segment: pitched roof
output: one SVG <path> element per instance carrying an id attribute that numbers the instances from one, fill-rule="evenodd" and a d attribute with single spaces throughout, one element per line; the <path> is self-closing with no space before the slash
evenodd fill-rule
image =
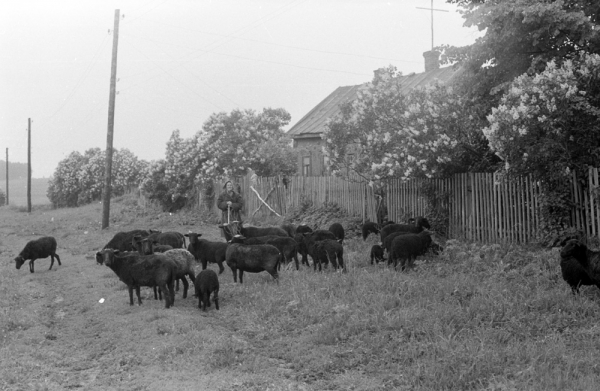
<path id="1" fill-rule="evenodd" d="M 312 137 L 316 137 L 323 132 L 326 121 L 340 111 L 339 106 L 341 104 L 355 99 L 360 88 L 366 84 L 350 86 L 339 87 L 323 100 L 296 123 L 287 133 L 293 138 Z M 405 93 L 416 87 L 423 86 L 431 82 L 436 79 L 443 83 L 449 82 L 458 71 L 453 66 L 441 68 L 417 74 L 412 74 L 400 77 L 401 85 L 400 93 Z"/>

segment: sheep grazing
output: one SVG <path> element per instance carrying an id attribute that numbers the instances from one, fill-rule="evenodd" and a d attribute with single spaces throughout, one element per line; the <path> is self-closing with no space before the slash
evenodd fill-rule
<path id="1" fill-rule="evenodd" d="M 186 248 L 185 236 L 178 232 L 171 231 L 165 232 L 153 233 L 147 237 L 152 242 L 156 244 L 163 245 L 170 245 L 174 249 L 182 248 Z"/>
<path id="2" fill-rule="evenodd" d="M 345 237 L 345 232 L 343 226 L 339 223 L 334 223 L 332 224 L 331 224 L 328 230 L 333 233 L 338 241 L 343 244 L 343 241 Z"/>
<path id="3" fill-rule="evenodd" d="M 229 243 L 219 242 L 214 242 L 198 238 L 202 234 L 190 233 L 188 237 L 190 238 L 190 243 L 188 246 L 188 250 L 195 258 L 195 259 L 200 261 L 202 265 L 202 270 L 208 269 L 207 268 L 208 263 L 214 263 L 218 264 L 219 270 L 219 274 L 223 273 L 224 269 L 223 263 L 226 259 L 226 251 Z"/>
<path id="4" fill-rule="evenodd" d="M 175 263 L 177 267 L 174 279 L 177 281 L 181 280 L 184 288 L 182 297 L 186 299 L 189 285 L 186 276 L 187 276 L 193 284 L 195 280 L 195 274 L 194 266 L 196 262 L 194 255 L 185 249 L 179 248 L 175 248 L 167 251 L 163 253 L 165 256 Z M 174 290 L 178 290 L 177 286 Z"/>
<path id="5" fill-rule="evenodd" d="M 139 236 L 143 238 L 147 237 L 151 234 L 157 232 L 150 230 L 138 230 L 129 231 L 116 233 L 110 241 L 103 247 L 104 249 L 108 248 L 123 251 L 137 251 L 133 243 L 133 236 Z"/>
<path id="6" fill-rule="evenodd" d="M 311 233 L 304 233 L 302 239 L 306 250 L 306 254 L 311 256 L 313 260 L 313 267 L 316 272 L 317 264 L 320 272 L 322 269 L 322 264 L 327 262 L 333 260 L 332 265 L 337 269 L 338 263 L 334 260 L 339 257 L 341 261 L 340 265 L 345 271 L 345 267 L 343 263 L 343 248 L 333 233 L 327 230 L 317 230 Z M 322 241 L 328 241 L 327 245 L 323 246 L 315 244 Z M 335 242 L 340 246 L 336 246 L 330 243 Z"/>
<path id="7" fill-rule="evenodd" d="M 263 237 L 247 238 L 243 239 L 243 244 L 253 245 L 258 244 L 269 244 L 275 246 L 280 252 L 283 256 L 283 261 L 279 265 L 279 270 L 283 263 L 287 264 L 294 261 L 296 266 L 296 270 L 299 270 L 298 249 L 298 243 L 293 238 L 277 236 L 261 236 Z"/>
<path id="8" fill-rule="evenodd" d="M 424 254 L 432 242 L 430 231 L 425 230 L 417 234 L 409 234 L 399 235 L 392 240 L 390 251 L 387 264 L 394 263 L 394 269 L 400 260 L 401 270 L 413 267 L 415 258 L 419 255 Z"/>
<path id="9" fill-rule="evenodd" d="M 301 256 L 301 263 L 304 265 L 310 266 L 308 262 L 306 245 L 304 242 L 304 234 L 302 233 L 296 233 L 295 237 L 294 235 L 294 240 L 296 241 L 297 245 L 297 250 L 298 252 Z"/>
<path id="10" fill-rule="evenodd" d="M 380 230 L 378 224 L 374 222 L 366 222 L 361 226 L 363 240 L 366 241 L 367 237 L 372 233 L 375 234 L 379 234 Z"/>
<path id="11" fill-rule="evenodd" d="M 294 237 L 296 233 L 296 226 L 292 224 L 283 224 L 282 223 L 281 228 L 286 231 L 289 237 L 294 238 Z"/>
<path id="12" fill-rule="evenodd" d="M 138 306 L 142 304 L 140 293 L 140 286 L 159 287 L 161 291 L 165 293 L 165 308 L 168 308 L 174 304 L 174 280 L 177 269 L 177 265 L 164 254 L 155 254 L 143 256 L 137 253 L 126 253 L 121 255 L 119 250 L 108 249 L 104 249 L 96 253 L 96 259 L 98 263 L 107 265 L 128 287 L 130 300 L 130 305 L 134 305 L 133 296 L 133 288 L 135 288 L 138 301 Z"/>
<path id="13" fill-rule="evenodd" d="M 377 244 L 376 244 L 371 247 L 370 255 L 371 263 L 372 266 L 374 261 L 378 264 L 381 260 L 381 262 L 385 261 L 384 254 L 384 250 L 382 246 Z"/>
<path id="14" fill-rule="evenodd" d="M 296 234 L 300 234 L 313 232 L 313 229 L 309 226 L 305 224 L 300 224 L 296 229 Z"/>
<path id="15" fill-rule="evenodd" d="M 272 236 L 276 236 L 289 237 L 288 233 L 280 227 L 247 227 L 241 226 L 239 234 L 247 238 L 253 237 Z"/>
<path id="16" fill-rule="evenodd" d="M 565 246 L 561 249 L 560 254 L 561 259 L 560 264 L 562 276 L 564 280 L 568 283 L 571 288 L 573 294 L 580 294 L 579 287 L 583 285 L 596 285 L 600 290 L 600 252 L 590 250 L 582 243 L 576 239 L 571 239 L 566 242 Z"/>
<path id="17" fill-rule="evenodd" d="M 380 234 L 381 238 L 381 242 L 383 243 L 386 236 L 393 232 L 406 232 L 416 234 L 420 233 L 424 229 L 431 229 L 430 225 L 426 218 L 422 217 L 418 217 L 414 225 L 410 224 L 390 224 L 385 226 L 381 228 Z"/>
<path id="18" fill-rule="evenodd" d="M 60 256 L 56 253 L 57 243 L 54 237 L 46 236 L 28 242 L 23 249 L 15 259 L 16 269 L 20 269 L 20 268 L 26 260 L 30 260 L 29 265 L 30 273 L 34 273 L 34 261 L 37 259 L 51 257 L 51 262 L 49 270 L 51 270 L 55 259 L 57 260 L 59 266 L 61 265 Z"/>
<path id="19" fill-rule="evenodd" d="M 195 277 L 195 289 L 196 295 L 199 301 L 198 307 L 204 311 L 211 305 L 210 298 L 211 292 L 213 295 L 213 301 L 214 301 L 216 310 L 219 310 L 218 298 L 219 286 L 218 275 L 212 270 L 203 270 Z"/>
<path id="20" fill-rule="evenodd" d="M 226 255 L 226 262 L 233 272 L 234 282 L 237 282 L 237 270 L 239 274 L 240 283 L 243 283 L 243 272 L 256 273 L 267 271 L 278 283 L 278 265 L 281 259 L 281 254 L 277 248 L 269 244 L 251 245 L 242 244 L 245 238 L 240 235 L 236 235 L 227 248 Z"/>
<path id="21" fill-rule="evenodd" d="M 337 240 L 327 239 L 319 241 L 314 242 L 314 252 L 319 260 L 323 263 L 327 261 L 331 263 L 334 269 L 340 268 L 346 273 L 346 269 L 343 258 L 343 245 Z M 319 263 L 319 270 L 321 270 L 321 266 Z"/>

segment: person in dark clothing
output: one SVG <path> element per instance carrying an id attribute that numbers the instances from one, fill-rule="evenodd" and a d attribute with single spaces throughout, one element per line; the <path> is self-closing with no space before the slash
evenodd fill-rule
<path id="1" fill-rule="evenodd" d="M 244 203 L 242 196 L 233 190 L 233 184 L 229 179 L 224 186 L 224 191 L 219 196 L 217 200 L 217 206 L 222 211 L 221 222 L 221 226 L 224 224 L 228 224 L 234 221 L 241 221 L 241 213 Z"/>

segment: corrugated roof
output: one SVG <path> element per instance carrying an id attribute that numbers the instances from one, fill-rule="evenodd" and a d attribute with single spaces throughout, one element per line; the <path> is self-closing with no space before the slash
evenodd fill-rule
<path id="1" fill-rule="evenodd" d="M 293 138 L 298 138 L 310 136 L 317 136 L 323 132 L 324 126 L 327 120 L 339 112 L 339 108 L 340 104 L 356 99 L 358 90 L 366 84 L 360 85 L 339 87 L 323 100 L 296 123 L 287 133 Z M 443 83 L 447 83 L 458 70 L 453 67 L 445 67 L 417 74 L 413 74 L 405 76 L 401 76 L 402 87 L 400 92 L 404 93 L 416 87 L 425 85 L 437 79 Z"/>

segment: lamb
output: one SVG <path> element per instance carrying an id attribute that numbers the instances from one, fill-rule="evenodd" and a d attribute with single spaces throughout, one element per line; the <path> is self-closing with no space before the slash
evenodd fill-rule
<path id="1" fill-rule="evenodd" d="M 382 246 L 377 244 L 373 245 L 370 252 L 371 264 L 372 266 L 374 261 L 378 264 L 381 260 L 381 262 L 385 261 L 384 254 L 384 250 Z"/>
<path id="2" fill-rule="evenodd" d="M 130 300 L 130 305 L 134 305 L 133 296 L 133 288 L 135 287 L 136 293 L 138 300 L 138 305 L 142 304 L 140 293 L 140 286 L 159 287 L 165 294 L 165 308 L 170 308 L 174 303 L 174 292 L 173 285 L 177 267 L 175 263 L 163 254 L 141 255 L 133 252 L 121 254 L 119 250 L 108 249 L 104 249 L 96 253 L 96 259 L 98 263 L 107 265 L 128 287 Z"/>
<path id="3" fill-rule="evenodd" d="M 279 250 L 275 247 L 269 244 L 253 245 L 248 245 L 242 244 L 245 237 L 236 234 L 227 248 L 226 255 L 226 262 L 233 272 L 234 282 L 237 282 L 237 272 L 239 269 L 239 275 L 240 283 L 243 283 L 243 272 L 256 273 L 267 271 L 278 283 L 278 274 L 277 270 L 281 257 Z"/>
<path id="4" fill-rule="evenodd" d="M 600 252 L 590 250 L 582 243 L 576 239 L 571 239 L 566 242 L 565 246 L 561 249 L 560 254 L 561 259 L 560 264 L 562 276 L 564 280 L 568 283 L 571 288 L 573 294 L 580 294 L 579 287 L 583 285 L 596 285 L 600 290 Z"/>
<path id="5" fill-rule="evenodd" d="M 168 232 L 164 232 L 152 233 L 148 238 L 153 242 L 157 244 L 166 245 L 170 245 L 173 249 L 182 248 L 186 248 L 185 236 L 178 232 L 170 231 Z"/>
<path id="6" fill-rule="evenodd" d="M 199 301 L 198 308 L 200 308 L 204 311 L 206 311 L 207 306 L 210 307 L 210 294 L 213 293 L 213 301 L 214 301 L 216 310 L 219 310 L 218 298 L 219 286 L 218 276 L 214 271 L 209 269 L 210 270 L 203 270 L 199 272 L 195 279 L 195 289 L 196 295 Z"/>
<path id="7" fill-rule="evenodd" d="M 343 241 L 345 236 L 345 232 L 343 226 L 339 223 L 334 223 L 332 224 L 331 224 L 328 230 L 333 233 L 338 241 L 343 244 Z"/>
<path id="8" fill-rule="evenodd" d="M 219 270 L 219 274 L 223 274 L 224 268 L 223 263 L 226 259 L 226 251 L 229 243 L 219 242 L 214 242 L 198 238 L 203 234 L 190 233 L 188 237 L 190 238 L 190 243 L 188 246 L 188 251 L 196 258 L 194 259 L 201 261 L 203 271 L 207 268 L 208 263 L 214 263 L 218 264 Z"/>
<path id="9" fill-rule="evenodd" d="M 282 263 L 290 263 L 293 259 L 295 262 L 296 270 L 299 270 L 298 249 L 298 243 L 293 238 L 277 236 L 262 236 L 260 237 L 250 238 L 246 238 L 242 243 L 251 245 L 260 244 L 269 244 L 275 246 L 280 252 L 283 256 L 283 261 L 278 265 L 280 270 Z"/>
<path id="10" fill-rule="evenodd" d="M 367 222 L 362 225 L 361 231 L 362 229 L 362 237 L 365 242 L 367 238 L 371 233 L 378 234 L 380 233 L 380 230 L 378 224 L 374 222 Z"/>
<path id="11" fill-rule="evenodd" d="M 29 265 L 30 273 L 34 273 L 34 261 L 37 259 L 51 257 L 51 262 L 49 270 L 51 270 L 54 263 L 55 256 L 59 266 L 61 265 L 60 256 L 56 253 L 57 243 L 54 237 L 46 236 L 28 242 L 23 249 L 15 259 L 16 269 L 20 269 L 20 268 L 26 260 L 30 260 Z"/>
<path id="12" fill-rule="evenodd" d="M 431 229 L 430 225 L 426 218 L 422 217 L 417 217 L 416 221 L 414 225 L 410 224 L 390 224 L 385 226 L 381 228 L 380 236 L 382 244 L 386 236 L 393 232 L 407 232 L 411 233 L 416 234 L 420 233 L 424 229 Z"/>
<path id="13" fill-rule="evenodd" d="M 417 234 L 406 234 L 398 236 L 392 240 L 388 261 L 388 265 L 393 262 L 395 269 L 400 259 L 401 269 L 403 271 L 407 268 L 412 268 L 416 257 L 426 252 L 432 241 L 430 231 L 425 230 Z"/>

